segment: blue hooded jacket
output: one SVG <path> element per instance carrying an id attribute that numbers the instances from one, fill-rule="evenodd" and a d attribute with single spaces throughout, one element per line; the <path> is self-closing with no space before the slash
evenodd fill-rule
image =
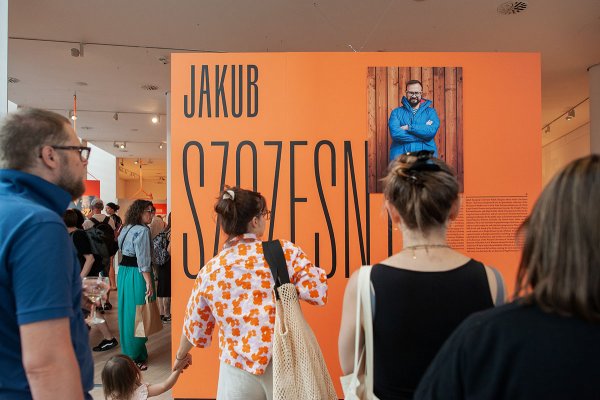
<path id="1" fill-rule="evenodd" d="M 417 112 L 413 114 L 411 105 L 406 97 L 402 97 L 402 102 L 403 106 L 395 109 L 391 112 L 388 124 L 392 141 L 390 148 L 390 162 L 398 156 L 407 152 L 411 152 L 423 150 L 430 150 L 434 151 L 434 157 L 438 157 L 437 148 L 434 139 L 440 125 L 439 119 L 435 110 L 431 107 L 432 103 L 430 100 L 422 99 Z M 400 129 L 403 125 L 408 125 L 408 130 Z M 429 121 L 433 122 L 429 125 L 425 124 Z"/>

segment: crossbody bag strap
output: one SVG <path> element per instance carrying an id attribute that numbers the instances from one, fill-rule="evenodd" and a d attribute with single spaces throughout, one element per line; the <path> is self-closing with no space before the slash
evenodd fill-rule
<path id="1" fill-rule="evenodd" d="M 127 231 L 124 236 L 123 239 L 120 244 L 119 248 L 122 252 L 125 241 L 125 240 L 128 234 L 135 225 L 132 225 Z"/>
<path id="2" fill-rule="evenodd" d="M 275 289 L 276 298 L 279 299 L 279 294 L 277 290 L 282 284 L 290 283 L 289 272 L 288 274 L 287 265 L 281 244 L 278 240 L 262 241 L 263 252 L 272 274 L 275 285 L 274 291 Z"/>

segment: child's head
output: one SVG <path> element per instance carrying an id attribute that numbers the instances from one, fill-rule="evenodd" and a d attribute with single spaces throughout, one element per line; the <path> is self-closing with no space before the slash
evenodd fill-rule
<path id="1" fill-rule="evenodd" d="M 107 361 L 102 371 L 101 375 L 105 398 L 110 399 L 129 399 L 137 388 L 141 383 L 141 378 L 140 371 L 132 359 L 125 355 L 116 355 Z"/>

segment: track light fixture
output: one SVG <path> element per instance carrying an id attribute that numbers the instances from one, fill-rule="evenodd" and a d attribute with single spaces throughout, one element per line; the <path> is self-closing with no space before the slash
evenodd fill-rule
<path id="1" fill-rule="evenodd" d="M 118 113 L 115 112 L 113 116 L 113 119 L 116 121 L 118 121 L 119 117 Z"/>
<path id="2" fill-rule="evenodd" d="M 156 124 L 160 122 L 160 117 L 157 113 L 156 115 L 153 115 L 151 120 L 152 122 L 152 123 Z"/>
<path id="3" fill-rule="evenodd" d="M 159 145 L 159 149 L 163 150 L 162 149 L 164 148 L 164 144 L 162 141 Z"/>
<path id="4" fill-rule="evenodd" d="M 73 110 L 69 110 L 69 118 L 74 121 L 78 118 L 77 117 Z"/>
<path id="5" fill-rule="evenodd" d="M 547 125 L 544 130 L 545 133 L 550 133 L 551 130 L 550 125 Z"/>
<path id="6" fill-rule="evenodd" d="M 566 116 L 566 120 L 569 121 L 575 118 L 575 109 L 570 109 L 572 110 L 569 110 Z"/>
<path id="7" fill-rule="evenodd" d="M 71 48 L 70 52 L 72 57 L 83 57 L 84 55 L 84 45 L 82 41 L 79 45 L 79 48 Z"/>
<path id="8" fill-rule="evenodd" d="M 126 142 L 121 142 L 115 141 L 113 144 L 114 147 L 123 150 L 126 148 Z"/>

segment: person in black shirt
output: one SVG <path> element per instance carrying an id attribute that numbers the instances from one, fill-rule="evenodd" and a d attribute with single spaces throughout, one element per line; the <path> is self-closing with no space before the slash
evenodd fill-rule
<path id="1" fill-rule="evenodd" d="M 103 269 L 102 263 L 94 257 L 92 253 L 91 244 L 87 235 L 82 229 L 78 229 L 77 225 L 79 221 L 79 217 L 76 211 L 71 209 L 65 211 L 63 218 L 67 227 L 68 232 L 72 239 L 82 268 L 81 273 L 81 277 L 90 276 L 97 276 Z"/>
<path id="2" fill-rule="evenodd" d="M 122 220 L 116 213 L 120 208 L 120 206 L 114 203 L 110 202 L 105 205 L 105 210 L 109 217 L 113 220 L 115 227 L 115 243 L 121 231 L 123 225 Z M 114 261 L 114 255 L 110 260 L 109 275 L 111 290 L 117 290 L 116 279 Z M 104 309 L 110 310 L 112 307 L 111 305 Z"/>
<path id="3" fill-rule="evenodd" d="M 122 227 L 122 219 L 116 213 L 120 208 L 120 206 L 114 203 L 110 202 L 105 205 L 105 210 L 107 214 L 113 221 L 115 225 L 115 232 L 120 232 L 120 228 Z M 118 238 L 118 233 L 116 235 Z"/>
<path id="4" fill-rule="evenodd" d="M 455 328 L 469 315 L 503 302 L 502 277 L 492 269 L 450 248 L 446 234 L 449 222 L 457 216 L 459 208 L 459 186 L 455 176 L 448 166 L 440 160 L 432 158 L 433 151 L 402 154 L 390 164 L 389 172 L 384 181 L 385 206 L 393 224 L 401 230 L 403 250 L 373 266 L 370 278 L 374 291 L 373 348 L 374 376 L 374 394 L 380 399 L 411 399 L 422 376 L 432 359 Z M 339 339 L 339 355 L 342 371 L 347 375 L 353 368 L 355 341 L 357 272 L 349 280 L 345 291 Z"/>
<path id="5" fill-rule="evenodd" d="M 69 209 L 64 212 L 63 219 L 68 231 L 73 241 L 80 262 L 82 267 L 81 273 L 81 277 L 90 276 L 98 276 L 103 270 L 103 266 L 101 262 L 97 262 L 91 250 L 91 245 L 86 233 L 82 229 L 78 229 L 77 225 L 82 223 L 78 212 L 72 209 Z M 93 351 L 104 351 L 109 350 L 117 346 L 118 342 L 109 330 L 107 322 L 97 325 L 104 338 L 97 346 L 93 347 Z M 89 315 L 89 310 L 86 308 L 83 309 L 85 316 Z M 89 302 L 85 296 L 83 303 Z"/>
<path id="6" fill-rule="evenodd" d="M 419 385 L 415 399 L 600 399 L 600 206 L 600 155 L 592 155 L 574 161 L 552 179 L 541 194 L 522 229 L 525 239 L 517 279 L 514 302 L 494 310 L 473 315 L 462 324 L 446 343 L 433 362 Z"/>

